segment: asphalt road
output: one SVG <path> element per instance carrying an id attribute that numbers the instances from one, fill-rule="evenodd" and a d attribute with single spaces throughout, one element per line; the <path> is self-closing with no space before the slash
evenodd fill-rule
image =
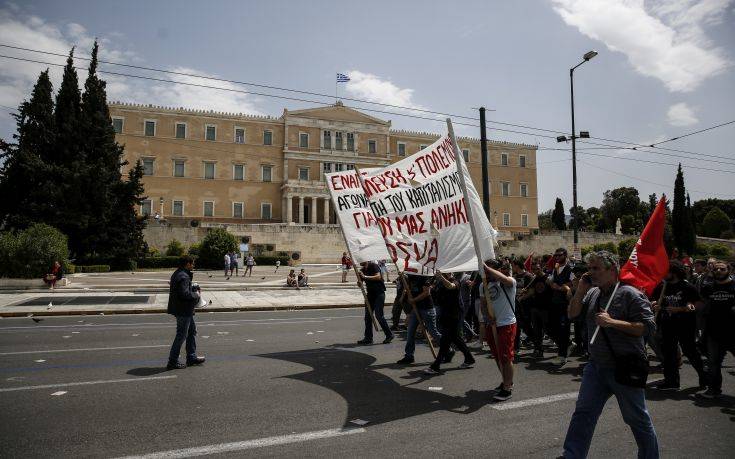
<path id="1" fill-rule="evenodd" d="M 417 363 L 407 368 L 393 365 L 402 356 L 403 340 L 387 345 L 359 346 L 351 344 L 361 336 L 362 312 L 356 309 L 236 313 L 207 313 L 198 315 L 199 352 L 209 358 L 203 366 L 165 372 L 166 355 L 174 330 L 172 318 L 164 315 L 49 317 L 36 324 L 30 318 L 0 319 L 0 450 L 3 457 L 115 457 L 179 451 L 167 457 L 215 454 L 226 457 L 554 457 L 559 454 L 579 385 L 580 365 L 576 360 L 558 371 L 548 362 L 523 358 L 517 369 L 514 398 L 503 404 L 492 404 L 490 391 L 501 379 L 492 361 L 479 354 L 477 367 L 467 370 L 456 369 L 459 362 L 444 366 L 446 374 L 428 378 L 420 372 L 431 361 L 428 347 L 417 348 Z M 694 398 L 695 371 L 684 364 L 682 392 L 661 394 L 649 390 L 649 407 L 660 439 L 662 457 L 731 457 L 735 448 L 735 359 L 727 356 L 723 391 L 728 395 L 714 402 Z M 635 457 L 635 442 L 611 399 L 598 423 L 590 457 Z"/>

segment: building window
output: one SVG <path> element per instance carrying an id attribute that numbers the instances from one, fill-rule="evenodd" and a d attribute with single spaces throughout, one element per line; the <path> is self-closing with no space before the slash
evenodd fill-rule
<path id="1" fill-rule="evenodd" d="M 184 212 L 184 205 L 183 201 L 178 200 L 174 200 L 172 204 L 172 214 L 175 216 L 183 216 Z"/>
<path id="2" fill-rule="evenodd" d="M 355 144 L 354 139 L 354 133 L 348 133 L 346 134 L 347 138 L 347 150 L 350 151 L 355 151 L 354 144 Z"/>
<path id="3" fill-rule="evenodd" d="M 377 151 L 377 142 L 374 140 L 368 140 L 368 153 L 373 154 L 375 154 Z"/>
<path id="4" fill-rule="evenodd" d="M 152 158 L 143 158 L 142 161 L 143 171 L 143 175 L 151 176 L 154 175 L 154 159 Z"/>
<path id="5" fill-rule="evenodd" d="M 299 167 L 298 170 L 298 179 L 304 181 L 308 181 L 309 179 L 309 169 L 304 167 Z"/>
<path id="6" fill-rule="evenodd" d="M 261 219 L 268 220 L 272 219 L 272 208 L 270 203 L 261 203 Z"/>
<path id="7" fill-rule="evenodd" d="M 245 166 L 240 164 L 237 164 L 233 166 L 233 179 L 241 181 L 244 180 L 245 172 Z"/>
<path id="8" fill-rule="evenodd" d="M 213 162 L 204 162 L 204 178 L 207 179 L 214 179 L 215 177 L 215 163 Z"/>
<path id="9" fill-rule="evenodd" d="M 344 164 L 342 163 L 335 163 L 335 172 L 345 171 L 344 170 Z"/>
<path id="10" fill-rule="evenodd" d="M 145 125 L 144 132 L 145 136 L 155 136 L 156 126 L 156 122 L 154 121 L 147 120 L 145 121 Z"/>
<path id="11" fill-rule="evenodd" d="M 528 214 L 521 214 L 521 226 L 524 227 L 528 227 Z"/>
<path id="12" fill-rule="evenodd" d="M 335 132 L 335 149 L 338 150 L 342 150 L 343 148 L 343 133 L 341 132 Z"/>
<path id="13" fill-rule="evenodd" d="M 184 123 L 176 123 L 175 128 L 175 137 L 179 139 L 185 139 L 186 137 L 186 124 Z"/>
<path id="14" fill-rule="evenodd" d="M 216 127 L 213 125 L 207 125 L 205 128 L 205 140 L 210 141 L 215 141 L 216 139 Z"/>
<path id="15" fill-rule="evenodd" d="M 265 130 L 263 134 L 263 144 L 266 145 L 272 145 L 272 139 L 273 135 L 272 131 L 269 130 Z"/>
<path id="16" fill-rule="evenodd" d="M 510 214 L 508 213 L 503 213 L 503 226 L 510 226 Z"/>
<path id="17" fill-rule="evenodd" d="M 300 133 L 299 136 L 299 144 L 300 148 L 308 148 L 309 146 L 309 135 L 306 133 Z"/>
<path id="18" fill-rule="evenodd" d="M 470 161 L 470 153 L 469 149 L 462 149 L 463 158 L 466 163 Z"/>
<path id="19" fill-rule="evenodd" d="M 331 131 L 325 131 L 327 130 L 323 131 L 323 148 L 326 149 L 331 149 L 332 147 L 331 135 Z"/>
<path id="20" fill-rule="evenodd" d="M 184 177 L 185 175 L 185 161 L 183 160 L 174 160 L 173 163 L 173 173 L 174 177 Z"/>
<path id="21" fill-rule="evenodd" d="M 261 166 L 262 177 L 262 181 L 265 182 L 271 182 L 272 180 L 272 166 L 266 165 L 262 165 L 264 166 Z"/>
<path id="22" fill-rule="evenodd" d="M 507 153 L 501 153 L 501 165 L 504 166 L 508 166 L 508 157 Z"/>
<path id="23" fill-rule="evenodd" d="M 520 155 L 519 158 L 519 167 L 525 168 L 526 166 L 526 156 L 524 155 Z"/>
<path id="24" fill-rule="evenodd" d="M 511 194 L 509 193 L 510 187 L 510 183 L 508 182 L 501 182 L 501 195 L 504 196 L 508 196 Z"/>
<path id="25" fill-rule="evenodd" d="M 233 215 L 232 213 L 233 218 L 243 218 L 244 214 L 244 204 L 241 202 L 233 202 Z"/>
<path id="26" fill-rule="evenodd" d="M 234 138 L 234 142 L 240 144 L 244 144 L 245 142 L 245 129 L 243 128 L 236 127 L 235 129 Z"/>
<path id="27" fill-rule="evenodd" d="M 406 144 L 404 143 L 399 142 L 397 145 L 397 150 L 398 148 L 397 155 L 400 156 L 406 156 Z"/>
<path id="28" fill-rule="evenodd" d="M 141 214 L 145 216 L 150 216 L 152 212 L 152 204 L 151 200 L 143 200 L 141 203 Z"/>
<path id="29" fill-rule="evenodd" d="M 326 162 L 324 163 L 323 164 L 323 174 L 328 174 L 332 172 L 332 163 L 328 163 Z"/>
<path id="30" fill-rule="evenodd" d="M 346 170 L 353 170 L 355 169 L 355 165 L 353 164 L 346 164 Z"/>
<path id="31" fill-rule="evenodd" d="M 123 130 L 123 125 L 124 121 L 123 118 L 113 118 L 112 121 L 114 132 L 117 134 L 121 134 Z"/>
<path id="32" fill-rule="evenodd" d="M 525 183 L 521 183 L 520 186 L 520 196 L 524 197 L 528 197 L 528 185 Z"/>
<path id="33" fill-rule="evenodd" d="M 213 217 L 214 215 L 214 202 L 212 201 L 204 201 L 203 204 L 203 216 L 208 217 Z"/>

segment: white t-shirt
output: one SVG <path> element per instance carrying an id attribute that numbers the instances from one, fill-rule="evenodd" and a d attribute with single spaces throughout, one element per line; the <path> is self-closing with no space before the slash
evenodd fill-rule
<path id="1" fill-rule="evenodd" d="M 490 297 L 496 319 L 496 326 L 505 326 L 516 323 L 516 318 L 514 313 L 516 292 L 516 280 L 512 278 L 512 286 L 507 286 L 503 285 L 498 282 L 489 282 L 488 284 Z M 480 296 L 484 298 L 484 291 L 482 283 L 480 286 Z M 505 293 L 502 292 L 504 288 Z"/>
<path id="2" fill-rule="evenodd" d="M 228 254 L 225 254 L 224 257 L 224 263 L 227 265 L 231 264 L 230 263 L 230 258 Z"/>

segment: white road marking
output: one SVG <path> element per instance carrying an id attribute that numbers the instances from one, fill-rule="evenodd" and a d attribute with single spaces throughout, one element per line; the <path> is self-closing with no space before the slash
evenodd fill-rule
<path id="1" fill-rule="evenodd" d="M 155 380 L 172 379 L 178 377 L 174 375 L 166 376 L 144 377 L 111 380 L 103 380 L 89 381 L 65 383 L 51 384 L 45 385 L 25 386 L 5 388 L 0 388 L 0 392 L 11 392 L 16 391 L 31 390 L 55 388 L 103 384 L 131 382 Z"/>
<path id="2" fill-rule="evenodd" d="M 67 391 L 58 391 L 51 394 L 49 395 L 55 396 L 59 396 L 63 395 L 67 393 Z"/>
<path id="3" fill-rule="evenodd" d="M 437 387 L 434 386 L 427 388 L 431 391 L 439 391 L 443 390 L 443 387 Z"/>
<path id="4" fill-rule="evenodd" d="M 147 459 L 170 458 L 184 458 L 247 450 L 251 449 L 302 442 L 319 439 L 336 437 L 361 433 L 366 431 L 362 428 L 356 428 L 352 429 L 333 429 L 272 437 L 236 442 L 215 444 L 211 445 L 174 450 L 157 452 L 135 456 L 128 456 L 119 459 Z"/>
<path id="5" fill-rule="evenodd" d="M 353 419 L 355 420 L 351 420 L 350 423 L 355 424 L 361 426 L 363 426 L 369 423 L 370 422 L 365 420 L 359 419 Z"/>
<path id="6" fill-rule="evenodd" d="M 38 363 L 42 363 L 47 361 L 43 359 L 36 359 L 38 360 L 34 360 L 34 362 Z"/>
<path id="7" fill-rule="evenodd" d="M 571 392 L 567 393 L 553 395 L 507 403 L 501 403 L 490 405 L 494 410 L 508 410 L 544 404 L 564 400 L 572 400 L 577 398 L 579 392 Z"/>
<path id="8" fill-rule="evenodd" d="M 133 349 L 154 348 L 169 347 L 170 345 L 163 344 L 161 345 L 151 345 L 133 346 L 111 347 L 89 348 L 62 349 L 50 350 L 21 351 L 0 353 L 0 356 L 9 355 L 36 354 L 39 353 L 51 353 L 74 352 L 95 351 L 118 350 Z M 36 360 L 36 362 L 42 362 L 45 360 Z"/>

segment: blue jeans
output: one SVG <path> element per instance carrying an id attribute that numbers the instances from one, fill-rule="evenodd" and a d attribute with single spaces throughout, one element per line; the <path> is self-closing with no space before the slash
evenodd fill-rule
<path id="1" fill-rule="evenodd" d="M 385 292 L 373 293 L 368 292 L 367 297 L 376 319 L 378 323 L 381 327 L 387 338 L 393 336 L 393 335 L 384 316 L 384 312 Z M 372 341 L 373 337 L 373 329 L 372 318 L 369 311 L 366 306 L 364 318 L 365 328 L 365 339 Z"/>
<path id="2" fill-rule="evenodd" d="M 408 317 L 407 334 L 407 338 L 405 348 L 405 356 L 409 357 L 413 357 L 415 349 L 415 333 L 419 323 L 414 312 L 412 310 Z M 429 334 L 437 340 L 440 340 L 441 335 L 437 328 L 436 321 L 436 313 L 433 307 L 429 309 L 417 309 Z"/>
<path id="3" fill-rule="evenodd" d="M 177 324 L 176 329 L 176 335 L 170 350 L 169 361 L 170 363 L 174 363 L 178 361 L 179 356 L 182 344 L 186 341 L 186 351 L 187 361 L 194 359 L 196 356 L 196 339 L 195 337 L 197 332 L 195 323 L 194 316 L 176 316 L 176 320 Z"/>
<path id="4" fill-rule="evenodd" d="M 564 458 L 583 458 L 587 457 L 593 434 L 600 414 L 611 395 L 615 395 L 624 421 L 631 429 L 638 447 L 638 458 L 644 459 L 659 458 L 659 448 L 656 434 L 652 421 L 645 404 L 645 390 L 622 385 L 616 382 L 614 376 L 614 369 L 601 367 L 591 360 L 584 368 L 583 376 L 574 414 L 572 416 L 564 443 Z M 612 452 L 613 456 L 620 455 Z"/>

